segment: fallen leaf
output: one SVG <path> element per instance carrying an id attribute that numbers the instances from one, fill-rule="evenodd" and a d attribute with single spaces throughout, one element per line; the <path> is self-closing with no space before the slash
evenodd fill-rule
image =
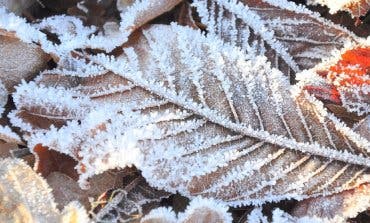
<path id="1" fill-rule="evenodd" d="M 57 208 L 49 186 L 48 185 L 45 180 L 32 170 L 29 166 L 19 159 L 0 159 L 0 175 L 2 176 L 0 179 L 0 222 L 61 222 L 65 223 L 84 222 L 88 221 L 88 217 L 85 210 L 76 202 L 70 203 L 61 213 Z"/>
<path id="2" fill-rule="evenodd" d="M 88 211 L 91 207 L 89 198 L 96 198 L 108 190 L 113 189 L 119 187 L 122 183 L 122 179 L 121 174 L 117 171 L 107 171 L 94 177 L 89 181 L 90 187 L 88 190 L 82 190 L 76 181 L 67 175 L 60 172 L 52 172 L 48 175 L 46 179 L 49 185 L 52 189 L 52 192 L 59 209 L 61 209 L 69 203 L 77 199 Z"/>
<path id="3" fill-rule="evenodd" d="M 67 120 L 65 116 L 56 117 L 39 114 L 27 109 L 24 102 L 40 104 L 39 110 L 49 112 L 48 106 L 56 102 L 55 98 L 45 98 L 44 104 L 39 102 L 40 95 L 47 95 L 58 90 L 63 97 L 58 103 L 68 98 L 68 105 L 75 106 L 86 103 L 93 109 L 79 120 L 72 120 L 60 128 L 29 129 L 31 134 L 28 140 L 30 147 L 41 143 L 51 149 L 65 153 L 79 161 L 79 166 L 84 168 L 79 179 L 81 186 L 90 177 L 105 170 L 135 165 L 142 173 L 150 185 L 174 193 L 178 191 L 187 197 L 200 196 L 222 200 L 233 206 L 244 204 L 258 204 L 290 198 L 300 199 L 322 195 L 327 195 L 350 189 L 368 181 L 369 149 L 370 143 L 325 110 L 320 102 L 300 88 L 292 87 L 282 73 L 269 67 L 264 58 L 258 57 L 248 61 L 249 56 L 230 45 L 225 45 L 216 38 L 203 36 L 199 31 L 173 24 L 169 26 L 157 25 L 143 30 L 143 35 L 129 47 L 124 48 L 124 53 L 120 58 L 106 57 L 102 55 L 88 57 L 92 61 L 112 71 L 87 77 L 45 73 L 34 82 L 22 84 L 13 97 L 17 108 L 12 117 L 19 126 L 30 126 L 40 118 Z M 34 118 L 30 121 L 22 118 L 21 113 L 32 113 Z"/>
<path id="4" fill-rule="evenodd" d="M 10 36 L 13 34 L 8 34 L 4 31 L 0 31 L 0 55 L 3 55 L 0 59 L 0 79 L 3 83 L 9 92 L 14 92 L 14 86 L 20 83 L 22 79 L 30 80 L 31 78 L 36 76 L 41 70 L 45 69 L 47 61 L 49 60 L 49 56 L 42 51 L 40 47 L 35 44 L 29 43 L 25 43 L 21 41 L 17 38 Z"/>
<path id="5" fill-rule="evenodd" d="M 347 30 L 322 18 L 317 14 L 311 12 L 303 6 L 297 6 L 295 3 L 284 0 L 277 1 L 267 0 L 250 0 L 246 1 L 224 0 L 195 0 L 193 4 L 197 9 L 202 21 L 207 27 L 209 34 L 218 36 L 226 42 L 233 44 L 245 50 L 248 54 L 261 55 L 265 55 L 269 60 L 273 67 L 280 69 L 283 73 L 293 78 L 295 73 L 308 69 L 313 67 L 324 59 L 330 57 L 333 50 L 340 49 L 348 42 L 357 42 L 359 39 Z"/>
<path id="6" fill-rule="evenodd" d="M 69 176 L 75 179 L 79 178 L 78 177 L 78 173 L 75 169 L 77 163 L 74 159 L 67 155 L 54 150 L 50 150 L 46 147 L 42 147 L 40 143 L 33 148 L 33 151 L 36 155 L 36 160 L 34 169 L 44 177 L 48 177 L 51 172 L 58 171 L 64 173 Z"/>
<path id="7" fill-rule="evenodd" d="M 315 217 L 328 220 L 328 222 L 337 222 L 335 223 L 343 222 L 347 222 L 348 219 L 356 217 L 359 213 L 364 211 L 370 208 L 370 184 L 361 185 L 354 189 L 329 196 L 308 199 L 302 201 L 297 204 L 292 213 L 293 216 L 302 217 L 306 216 L 311 217 Z"/>
<path id="8" fill-rule="evenodd" d="M 138 171 L 133 168 L 126 168 L 121 171 L 121 175 L 123 184 L 113 190 L 107 192 L 96 201 L 92 203 L 98 204 L 92 210 L 95 221 L 104 221 L 119 222 L 138 221 L 151 210 L 160 206 L 161 199 L 169 196 L 169 193 L 164 191 L 155 189 L 148 184 Z"/>

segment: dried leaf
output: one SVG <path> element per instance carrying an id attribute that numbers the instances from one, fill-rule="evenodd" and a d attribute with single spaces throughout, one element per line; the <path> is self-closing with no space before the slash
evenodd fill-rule
<path id="1" fill-rule="evenodd" d="M 65 208 L 62 213 L 57 209 L 50 188 L 44 179 L 34 172 L 32 170 L 29 166 L 19 159 L 0 159 L 0 175 L 2 176 L 0 179 L 0 222 L 62 222 L 66 223 L 81 222 L 86 222 L 88 218 L 85 210 L 76 202 L 71 203 L 67 206 Z"/>
<path id="2" fill-rule="evenodd" d="M 339 12 L 337 11 L 342 10 L 350 12 L 353 17 L 357 17 L 357 18 L 366 14 L 370 9 L 370 1 L 368 0 L 339 0 L 341 1 L 335 0 L 308 0 L 307 3 L 310 4 L 315 5 L 319 4 L 327 6 L 330 10 L 329 12 L 333 14 Z"/>
<path id="3" fill-rule="evenodd" d="M 269 60 L 273 66 L 281 70 L 286 75 L 293 74 L 302 70 L 314 67 L 318 63 L 323 59 L 331 56 L 331 52 L 336 49 L 341 49 L 347 42 L 357 42 L 358 38 L 343 28 L 328 21 L 322 18 L 318 15 L 301 6 L 294 5 L 295 3 L 284 0 L 251 0 L 247 1 L 227 0 L 195 0 L 193 4 L 201 17 L 203 23 L 207 25 L 207 29 L 210 35 L 217 35 L 225 41 L 240 47 L 250 54 L 259 55 L 265 55 Z"/>
<path id="4" fill-rule="evenodd" d="M 75 179 L 78 178 L 78 175 L 75 169 L 74 169 L 77 164 L 77 162 L 71 158 L 72 157 L 65 155 L 67 154 L 60 153 L 54 150 L 47 150 L 49 149 L 40 145 L 36 145 L 33 149 L 33 151 L 36 155 L 36 160 L 34 169 L 44 177 L 48 177 L 51 172 L 57 171 L 65 174 Z"/>
<path id="5" fill-rule="evenodd" d="M 180 0 L 153 0 L 137 1 L 117 0 L 121 3 L 117 3 L 122 10 L 121 19 L 121 29 L 128 31 L 131 33 L 138 28 L 145 24 L 151 20 L 164 13 L 170 10 L 182 1 Z"/>
<path id="6" fill-rule="evenodd" d="M 21 79 L 25 79 L 29 80 L 37 74 L 38 72 L 46 67 L 46 63 L 49 59 L 49 56 L 42 51 L 39 46 L 29 43 L 25 43 L 21 41 L 17 38 L 12 36 L 12 34 L 5 31 L 0 29 L 0 55 L 3 55 L 0 59 L 0 78 L 3 83 L 8 91 L 11 92 L 14 90 L 14 86 L 20 83 Z"/>
<path id="7" fill-rule="evenodd" d="M 294 210 L 292 215 L 299 217 L 307 216 L 312 217 L 317 217 L 323 219 L 328 219 L 329 222 L 337 223 L 341 222 L 345 223 L 347 219 L 356 217 L 359 213 L 365 211 L 370 207 L 370 184 L 366 184 L 358 187 L 352 190 L 342 192 L 334 195 L 315 198 L 304 200 L 298 203 Z"/>
<path id="8" fill-rule="evenodd" d="M 40 143 L 54 150 L 61 151 L 75 158 L 82 169 L 79 181 L 82 186 L 87 178 L 111 168 L 121 168 L 133 164 L 140 169 L 150 185 L 172 192 L 178 191 L 188 197 L 199 195 L 222 200 L 233 206 L 243 204 L 258 204 L 290 198 L 300 199 L 322 195 L 328 195 L 352 188 L 369 181 L 369 154 L 370 142 L 354 132 L 325 110 L 322 105 L 304 90 L 290 87 L 288 80 L 277 70 L 269 68 L 264 58 L 258 57 L 252 60 L 230 45 L 225 45 L 214 37 L 205 37 L 198 31 L 176 25 L 168 26 L 157 25 L 144 30 L 142 36 L 130 47 L 124 49 L 125 54 L 117 59 L 101 55 L 89 57 L 90 59 L 113 71 L 88 77 L 46 73 L 38 78 L 37 83 L 21 84 L 13 98 L 18 109 L 11 115 L 12 123 L 32 132 L 28 142 L 31 147 Z M 90 105 L 92 111 L 79 120 L 73 120 L 61 128 L 39 129 L 30 127 L 39 119 L 46 119 L 51 123 L 58 119 L 68 120 L 70 113 L 60 117 L 42 114 L 27 109 L 26 102 L 39 104 L 37 111 L 56 111 L 48 106 L 57 100 L 44 97 L 57 91 L 70 100 L 68 106 L 75 106 L 81 103 Z M 33 119 L 23 119 L 24 114 L 33 114 Z M 58 111 L 66 110 L 61 102 Z"/>
<path id="9" fill-rule="evenodd" d="M 78 185 L 76 181 L 67 175 L 60 172 L 53 172 L 48 175 L 46 179 L 48 183 L 52 189 L 52 192 L 57 203 L 59 209 L 65 206 L 72 201 L 77 200 L 82 203 L 87 210 L 91 208 L 90 204 L 89 197 L 96 198 L 106 191 L 112 189 L 119 187 L 122 183 L 121 175 L 116 171 L 107 171 L 103 173 L 95 176 L 90 180 L 90 189 L 86 190 L 82 190 Z"/>
<path id="10" fill-rule="evenodd" d="M 106 193 L 106 194 L 95 202 L 99 206 L 94 207 L 93 212 L 94 219 L 99 222 L 101 221 L 120 222 L 138 221 L 139 220 L 152 209 L 159 207 L 159 203 L 161 199 L 169 196 L 169 193 L 150 187 L 148 184 L 138 171 L 131 168 L 126 168 L 121 172 L 123 173 L 122 180 L 123 184 L 116 189 Z"/>
<path id="11" fill-rule="evenodd" d="M 6 143 L 0 142 L 0 157 L 3 158 L 11 157 L 11 151 L 17 149 L 18 149 L 18 148 L 17 144 L 11 143 Z"/>

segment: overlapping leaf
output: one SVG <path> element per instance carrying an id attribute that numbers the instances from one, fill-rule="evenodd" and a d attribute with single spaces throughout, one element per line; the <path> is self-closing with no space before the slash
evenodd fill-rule
<path id="1" fill-rule="evenodd" d="M 340 55 L 339 58 L 335 58 L 330 61 L 317 65 L 314 69 L 301 73 L 298 78 L 308 91 L 320 99 L 329 103 L 340 105 L 344 107 L 349 112 L 353 112 L 359 115 L 367 115 L 370 111 L 370 73 L 369 69 L 370 65 L 370 48 L 365 46 L 357 46 L 347 50 Z"/>
<path id="2" fill-rule="evenodd" d="M 28 44 L 21 41 L 16 37 L 14 33 L 3 31 L 0 26 L 0 55 L 3 55 L 0 59 L 0 78 L 5 86 L 9 91 L 13 91 L 15 85 L 19 83 L 23 79 L 27 79 L 29 80 L 39 72 L 40 70 L 45 69 L 48 59 L 48 55 L 43 52 L 40 47 L 34 44 Z"/>
<path id="3" fill-rule="evenodd" d="M 272 0 L 195 0 L 193 4 L 202 18 L 202 22 L 207 25 L 207 30 L 210 34 L 219 36 L 225 41 L 237 45 L 250 54 L 267 56 L 272 65 L 280 70 L 287 75 L 296 73 L 304 69 L 311 68 L 323 59 L 329 57 L 334 49 L 340 49 L 348 42 L 356 42 L 359 40 L 347 30 L 322 18 L 317 14 L 313 13 L 302 6 L 298 6 L 291 2 L 284 0 L 280 1 Z"/>
<path id="4" fill-rule="evenodd" d="M 301 89 L 292 89 L 287 80 L 279 71 L 270 68 L 263 57 L 250 60 L 243 53 L 213 37 L 204 37 L 199 32 L 179 26 L 162 26 L 158 25 L 144 30 L 143 35 L 128 47 L 120 58 L 94 56 L 89 59 L 112 71 L 91 76 L 64 75 L 55 71 L 41 75 L 35 82 L 21 84 L 14 97 L 17 109 L 11 116 L 13 123 L 30 132 L 29 145 L 34 146 L 40 143 L 50 148 L 67 154 L 79 161 L 80 182 L 93 175 L 109 169 L 134 164 L 138 167 L 151 185 L 173 192 L 178 191 L 188 196 L 198 195 L 223 200 L 232 205 L 247 203 L 259 204 L 267 201 L 294 198 L 299 199 L 342 191 L 369 181 L 369 142 L 348 128 L 325 110 L 320 103 Z M 58 128 L 48 126 L 55 123 L 64 127 Z M 41 121 L 48 124 L 38 125 Z"/>
<path id="5" fill-rule="evenodd" d="M 325 197 L 320 197 L 306 200 L 299 202 L 293 211 L 293 215 L 300 217 L 306 216 L 317 217 L 324 219 L 328 222 L 347 222 L 348 219 L 356 217 L 359 213 L 365 211 L 369 208 L 370 204 L 370 184 L 366 184 L 358 187 L 352 190 L 347 191 L 337 194 Z"/>

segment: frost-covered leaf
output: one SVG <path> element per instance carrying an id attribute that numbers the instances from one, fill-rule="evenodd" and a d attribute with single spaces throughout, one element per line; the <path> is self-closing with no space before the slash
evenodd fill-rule
<path id="1" fill-rule="evenodd" d="M 353 17 L 357 17 L 357 18 L 366 14 L 370 9 L 370 1 L 368 0 L 308 0 L 307 3 L 313 5 L 319 4 L 327 6 L 330 10 L 329 12 L 333 14 L 338 12 L 338 11 L 342 10 L 350 12 Z"/>
<path id="2" fill-rule="evenodd" d="M 341 192 L 341 193 L 328 196 L 313 198 L 301 201 L 296 206 L 293 211 L 293 215 L 299 217 L 307 216 L 310 217 L 315 217 L 323 219 L 327 219 L 327 222 L 337 223 L 341 222 L 345 223 L 347 219 L 356 217 L 359 213 L 367 210 L 370 206 L 370 184 L 364 184 L 352 190 Z"/>
<path id="3" fill-rule="evenodd" d="M 121 6 L 120 7 L 122 11 L 121 16 L 122 21 L 121 22 L 121 30 L 129 31 L 131 33 L 138 28 L 160 15 L 170 10 L 182 1 L 180 0 L 145 0 L 141 1 L 137 0 L 132 1 L 122 0 L 117 0 L 121 2 Z M 125 8 L 123 5 L 122 3 L 126 3 Z"/>
<path id="4" fill-rule="evenodd" d="M 356 113 L 358 115 L 363 115 L 370 112 L 370 73 L 369 69 L 370 65 L 370 48 L 364 46 L 349 48 L 339 56 L 316 66 L 315 68 L 298 75 L 302 85 L 305 85 L 305 89 L 312 94 L 323 101 L 343 106 L 347 111 Z"/>
<path id="5" fill-rule="evenodd" d="M 66 206 L 61 213 L 57 208 L 49 186 L 47 185 L 46 181 L 33 171 L 29 166 L 19 159 L 0 159 L 0 213 L 0 222 L 62 222 L 67 223 L 88 222 L 87 212 L 76 202 L 73 202 Z"/>
<path id="6" fill-rule="evenodd" d="M 28 24 L 25 20 L 11 13 L 7 13 L 5 9 L 0 6 L 0 28 L 9 31 L 13 31 L 17 37 L 27 42 L 35 42 L 39 43 L 44 51 L 63 58 L 75 49 L 83 49 L 88 48 L 105 50 L 109 52 L 119 46 L 123 45 L 127 40 L 131 33 L 149 21 L 170 10 L 182 0 L 145 0 L 143 1 L 136 1 L 124 11 L 120 14 L 121 20 L 119 26 L 113 33 L 111 29 L 107 33 L 97 30 L 95 26 L 84 26 L 81 19 L 73 16 L 58 15 L 46 18 L 37 24 L 32 25 Z M 55 45 L 47 39 L 45 34 L 39 31 L 44 28 L 58 37 L 60 43 Z"/>
<path id="7" fill-rule="evenodd" d="M 164 223 L 176 223 L 174 222 L 183 223 L 192 223 L 196 222 L 203 223 L 207 222 L 220 223 L 231 223 L 232 221 L 231 214 L 227 212 L 228 208 L 212 199 L 194 198 L 190 203 L 184 212 L 179 213 L 177 217 L 173 211 L 169 208 L 161 207 L 153 210 L 141 220 L 141 223 L 153 223 L 157 222 Z"/>
<path id="8" fill-rule="evenodd" d="M 126 168 L 121 171 L 122 185 L 113 190 L 108 191 L 95 202 L 93 203 L 98 205 L 92 209 L 94 218 L 98 222 L 102 221 L 119 222 L 138 221 L 151 210 L 160 206 L 161 199 L 169 196 L 169 193 L 151 187 L 140 174 L 138 171 L 133 168 Z"/>
<path id="9" fill-rule="evenodd" d="M 12 92 L 14 88 L 22 79 L 26 79 L 30 80 L 30 78 L 36 75 L 40 71 L 46 67 L 46 63 L 49 59 L 49 56 L 42 51 L 40 47 L 34 44 L 30 43 L 25 43 L 20 40 L 13 35 L 15 34 L 2 30 L 0 25 L 0 56 L 1 54 L 0 63 L 0 79 L 5 86 L 8 91 Z"/>
<path id="10" fill-rule="evenodd" d="M 292 88 L 281 72 L 270 68 L 264 57 L 259 57 L 252 59 L 237 49 L 211 36 L 205 37 L 198 31 L 173 24 L 169 26 L 156 25 L 144 30 L 142 36 L 128 48 L 124 48 L 124 53 L 119 59 L 100 55 L 89 59 L 112 71 L 87 77 L 57 73 L 44 73 L 35 82 L 25 83 L 18 87 L 14 99 L 17 109 L 10 116 L 13 123 L 29 133 L 28 143 L 32 147 L 40 143 L 50 148 L 71 156 L 79 162 L 80 183 L 83 187 L 86 179 L 107 169 L 120 168 L 133 164 L 140 169 L 150 185 L 172 192 L 178 192 L 190 197 L 199 195 L 225 201 L 230 205 L 257 204 L 289 198 L 300 199 L 339 192 L 369 181 L 369 154 L 370 142 L 351 130 L 323 108 L 322 104 L 300 88 Z M 62 127 L 36 126 L 34 120 L 42 120 L 50 125 L 60 119 Z M 60 111 L 73 111 L 72 107 L 78 109 L 76 113 L 66 112 L 64 116 Z M 28 103 L 39 105 L 33 111 Z"/>
<path id="11" fill-rule="evenodd" d="M 234 0 L 195 0 L 193 4 L 196 8 L 210 34 L 219 36 L 225 41 L 237 45 L 250 54 L 267 56 L 273 67 L 277 68 L 287 75 L 298 72 L 304 69 L 312 68 L 324 58 L 328 58 L 333 50 L 342 48 L 348 42 L 358 42 L 357 38 L 347 30 L 324 19 L 318 15 L 301 6 L 294 5 L 295 3 L 284 0 L 244 0 L 240 1 Z"/>

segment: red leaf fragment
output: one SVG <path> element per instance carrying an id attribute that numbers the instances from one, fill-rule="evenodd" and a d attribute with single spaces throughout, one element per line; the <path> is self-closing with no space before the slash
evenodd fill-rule
<path id="1" fill-rule="evenodd" d="M 342 105 L 341 104 L 340 94 L 334 85 L 329 85 L 325 86 L 307 86 L 303 88 L 308 91 L 311 94 L 315 95 L 319 100 L 324 101 L 330 102 L 338 105 Z"/>
<path id="2" fill-rule="evenodd" d="M 317 83 L 312 82 L 306 85 L 304 89 L 317 98 L 327 104 L 328 103 L 344 106 L 349 112 L 355 112 L 359 115 L 366 113 L 369 102 L 369 97 L 368 86 L 370 86 L 370 47 L 355 47 L 355 48 L 348 50 L 342 54 L 340 58 L 336 63 L 325 68 L 320 68 L 314 72 L 325 80 L 323 82 Z"/>
<path id="3" fill-rule="evenodd" d="M 369 79 L 370 71 L 370 48 L 356 48 L 347 51 L 341 56 L 341 60 L 338 61 L 338 63 L 330 67 L 328 72 L 327 77 L 331 82 L 335 83 L 339 83 L 340 86 L 344 86 L 359 85 L 357 86 L 366 85 L 370 85 L 370 77 Z"/>
<path id="4" fill-rule="evenodd" d="M 76 164 L 77 166 L 77 161 L 75 160 L 71 157 L 65 154 L 60 153 L 54 150 L 49 150 L 48 147 L 44 147 L 40 144 L 38 144 L 33 148 L 34 154 L 35 152 L 37 156 L 37 160 L 35 164 L 35 170 L 43 176 L 46 177 L 52 172 L 57 171 L 63 173 L 67 175 L 73 179 L 78 179 L 78 174 L 76 170 L 75 169 Z"/>

